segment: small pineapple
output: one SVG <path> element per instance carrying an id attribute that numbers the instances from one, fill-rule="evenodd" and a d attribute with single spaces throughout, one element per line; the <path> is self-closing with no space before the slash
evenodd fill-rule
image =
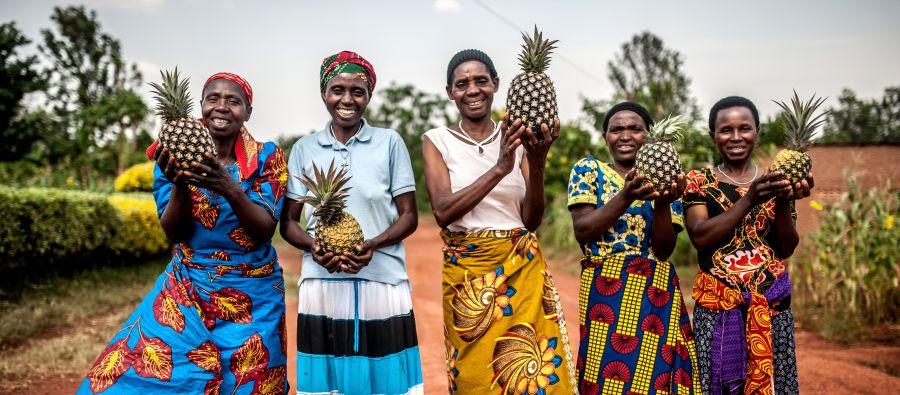
<path id="1" fill-rule="evenodd" d="M 824 123 L 824 112 L 814 117 L 813 115 L 824 102 L 825 98 L 816 99 L 815 94 L 806 102 L 801 101 L 795 90 L 789 107 L 785 102 L 774 101 L 785 113 L 785 132 L 787 137 L 786 148 L 778 153 L 773 162 L 769 167 L 769 171 L 778 171 L 783 174 L 779 179 L 789 180 L 792 185 L 797 183 L 806 178 L 812 167 L 812 159 L 805 151 L 811 144 L 815 129 Z"/>
<path id="2" fill-rule="evenodd" d="M 647 177 L 647 182 L 651 184 L 655 190 L 660 192 L 670 189 L 672 185 L 676 183 L 676 177 L 683 172 L 678 153 L 673 144 L 682 136 L 682 130 L 686 124 L 682 115 L 668 117 L 652 125 L 646 134 L 646 141 L 637 152 L 635 160 L 635 165 L 638 171 Z"/>
<path id="3" fill-rule="evenodd" d="M 160 71 L 162 79 L 162 85 L 150 82 L 156 102 L 156 112 L 163 120 L 162 128 L 159 134 L 159 140 L 162 148 L 167 150 L 176 160 L 178 170 L 189 170 L 189 165 L 191 161 L 203 162 L 203 154 L 207 152 L 214 153 L 216 148 L 207 128 L 196 119 L 190 116 L 193 106 L 189 91 L 189 79 L 179 79 L 177 67 L 174 72 Z"/>
<path id="4" fill-rule="evenodd" d="M 551 53 L 557 40 L 544 40 L 540 32 L 535 25 L 534 36 L 530 37 L 523 33 L 522 36 L 525 42 L 522 46 L 522 52 L 518 58 L 520 66 L 523 72 L 514 77 L 508 90 L 506 104 L 510 117 L 510 123 L 519 119 L 536 133 L 538 138 L 543 138 L 539 128 L 542 123 L 551 128 L 558 115 L 556 94 L 552 81 L 544 72 L 549 67 Z"/>
<path id="5" fill-rule="evenodd" d="M 318 217 L 315 233 L 316 240 L 325 252 L 331 252 L 335 254 L 356 253 L 355 247 L 364 241 L 364 236 L 361 228 L 357 220 L 345 210 L 347 194 L 350 188 L 343 188 L 350 178 L 346 173 L 346 168 L 336 172 L 334 161 L 332 161 L 327 173 L 313 163 L 314 179 L 305 174 L 299 179 L 314 195 L 303 198 L 300 202 L 310 204 L 315 208 L 314 215 Z"/>

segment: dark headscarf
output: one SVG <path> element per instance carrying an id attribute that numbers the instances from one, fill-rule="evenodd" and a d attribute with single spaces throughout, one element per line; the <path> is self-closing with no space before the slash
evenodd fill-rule
<path id="1" fill-rule="evenodd" d="M 653 121 L 648 110 L 639 104 L 631 102 L 620 102 L 608 110 L 604 118 L 602 126 L 602 134 L 606 134 L 610 120 L 615 113 L 622 111 L 632 111 L 640 116 L 648 128 L 653 124 Z"/>
<path id="2" fill-rule="evenodd" d="M 488 70 L 492 78 L 497 78 L 498 75 L 494 65 L 490 57 L 485 53 L 476 49 L 466 49 L 459 52 L 452 57 L 448 65 L 447 74 L 447 87 L 452 83 L 452 76 L 455 69 L 462 63 L 473 60 L 483 63 Z"/>
<path id="3" fill-rule="evenodd" d="M 320 73 L 320 91 L 324 91 L 326 84 L 333 78 L 339 74 L 344 73 L 349 73 L 357 75 L 367 83 L 370 95 L 376 84 L 376 77 L 373 66 L 365 59 L 357 53 L 350 51 L 342 51 L 324 59 L 321 66 Z"/>

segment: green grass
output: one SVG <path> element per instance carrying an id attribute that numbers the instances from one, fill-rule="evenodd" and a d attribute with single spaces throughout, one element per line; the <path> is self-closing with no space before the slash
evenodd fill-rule
<path id="1" fill-rule="evenodd" d="M 24 284 L 20 284 L 14 292 L 4 292 L 0 301 L 0 350 L 4 351 L 22 344 L 29 339 L 62 328 L 72 328 L 75 332 L 89 318 L 125 307 L 130 307 L 139 302 L 152 286 L 168 261 L 168 257 L 151 260 L 132 265 L 94 268 L 76 273 L 47 279 L 31 280 Z"/>

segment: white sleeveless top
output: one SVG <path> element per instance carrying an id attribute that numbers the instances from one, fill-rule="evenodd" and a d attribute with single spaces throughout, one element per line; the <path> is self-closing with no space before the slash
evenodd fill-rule
<path id="1" fill-rule="evenodd" d="M 449 231 L 473 232 L 483 230 L 506 230 L 524 227 L 521 215 L 521 207 L 525 197 L 525 181 L 520 167 L 525 149 L 521 146 L 516 149 L 514 168 L 469 212 L 448 226 Z M 440 127 L 428 131 L 424 134 L 435 146 L 441 154 L 449 172 L 452 194 L 470 185 L 495 165 L 499 156 L 501 137 L 497 136 L 492 142 L 483 145 L 484 153 L 479 155 L 478 148 L 457 138 L 445 127 Z"/>

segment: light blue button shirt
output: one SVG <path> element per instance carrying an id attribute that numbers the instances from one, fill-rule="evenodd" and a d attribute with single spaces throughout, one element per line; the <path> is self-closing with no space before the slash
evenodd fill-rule
<path id="1" fill-rule="evenodd" d="M 313 176 L 312 164 L 326 171 L 333 160 L 338 170 L 346 160 L 351 178 L 347 184 L 350 188 L 346 210 L 357 219 L 367 240 L 384 232 L 399 217 L 394 197 L 415 190 L 415 181 L 408 151 L 401 137 L 394 130 L 372 127 L 363 119 L 363 125 L 356 135 L 343 144 L 336 140 L 331 133 L 331 121 L 322 130 L 306 136 L 297 141 L 292 148 L 288 163 L 289 178 L 286 196 L 294 201 L 311 194 L 298 177 L 302 174 Z M 370 263 L 356 274 L 331 273 L 315 262 L 310 254 L 304 255 L 300 282 L 309 278 L 328 279 L 362 279 L 395 284 L 408 279 L 405 262 L 405 250 L 401 242 L 376 250 Z M 312 206 L 304 205 L 304 216 L 307 222 L 307 233 L 314 237 L 317 217 L 312 216 Z"/>

